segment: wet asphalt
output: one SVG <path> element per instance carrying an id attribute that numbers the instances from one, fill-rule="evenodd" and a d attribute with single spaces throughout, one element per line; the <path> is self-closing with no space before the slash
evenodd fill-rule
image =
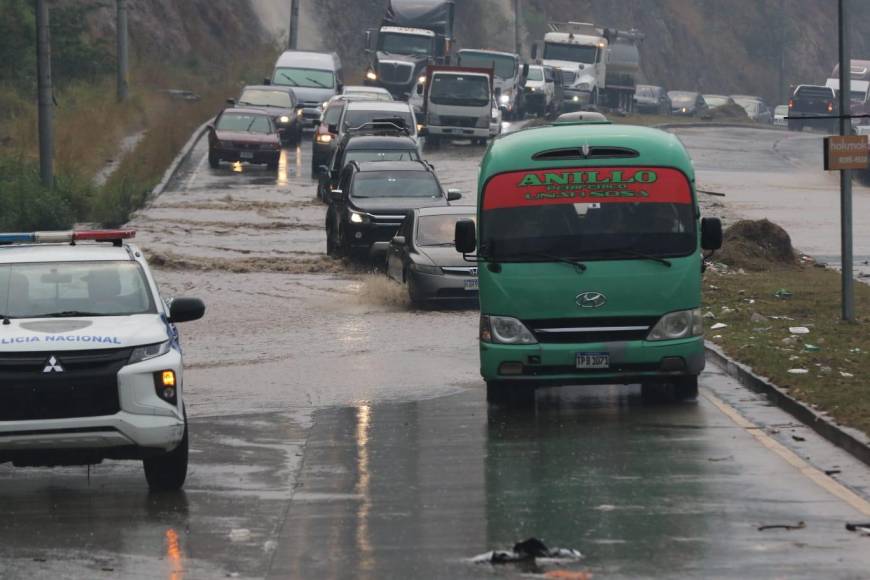
<path id="1" fill-rule="evenodd" d="M 870 497 L 870 470 L 710 366 L 702 379 L 702 395 L 696 403 L 644 403 L 636 387 L 581 387 L 541 390 L 533 410 L 488 409 L 477 370 L 476 311 L 462 305 L 441 312 L 411 309 L 402 291 L 369 266 L 325 258 L 324 207 L 314 199 L 308 143 L 284 154 L 278 173 L 247 166 L 208 168 L 201 142 L 165 193 L 132 220 L 165 295 L 203 297 L 209 308 L 206 319 L 183 327 L 192 452 L 189 480 L 183 493 L 149 496 L 139 464 L 107 463 L 89 468 L 17 469 L 0 465 L 0 578 L 444 578 L 525 577 L 563 571 L 589 571 L 597 578 L 865 578 L 870 567 L 869 539 L 844 530 L 844 522 L 862 519 L 861 511 L 807 476 L 806 466 L 839 472 L 830 476 L 865 499 Z M 775 200 L 809 199 L 831 180 L 810 162 L 821 147 L 818 135 L 755 130 L 678 131 L 694 156 L 701 185 L 727 193 L 727 198 L 704 198 L 704 210 L 730 219 L 763 214 L 788 227 L 795 207 Z M 530 537 L 541 538 L 551 547 L 578 548 L 585 558 L 526 566 L 477 564 L 471 558 Z M 482 149 L 459 143 L 426 153 L 446 185 L 472 192 Z M 837 255 L 837 234 L 821 232 L 828 213 L 815 206 L 792 232 L 798 247 L 821 255 Z M 801 469 L 760 442 L 760 431 L 807 463 Z M 738 425 L 720 406 L 737 409 L 754 426 Z M 799 525 L 800 530 L 759 530 L 760 525 Z M 868 239 L 856 236 L 856 254 L 870 251 Z M 858 187 L 855 204 L 866 203 L 867 191 Z"/>

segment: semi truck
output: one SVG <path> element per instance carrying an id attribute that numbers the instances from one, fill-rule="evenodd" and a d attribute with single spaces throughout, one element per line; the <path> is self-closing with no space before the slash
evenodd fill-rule
<path id="1" fill-rule="evenodd" d="M 406 100 L 411 94 L 427 66 L 433 64 L 449 64 L 453 50 L 455 6 L 453 0 L 390 0 L 380 28 L 376 30 L 366 30 L 365 35 L 366 52 L 369 56 L 369 63 L 365 75 L 364 84 L 386 88 L 397 99 Z"/>
<path id="2" fill-rule="evenodd" d="M 620 30 L 613 28 L 602 28 L 590 23 L 568 22 L 550 24 L 550 31 L 544 36 L 543 64 L 560 69 L 565 95 L 565 108 L 577 110 L 588 106 L 604 106 L 629 112 L 633 109 L 634 97 L 640 71 L 640 60 L 639 45 L 645 36 L 637 30 Z M 537 45 L 533 49 L 533 58 L 537 59 Z"/>
<path id="3" fill-rule="evenodd" d="M 500 115 L 493 99 L 501 95 L 500 89 L 493 92 L 493 69 L 487 68 L 438 65 L 429 65 L 415 91 L 421 98 L 425 124 L 425 135 L 429 144 L 437 145 L 442 138 L 462 138 L 471 139 L 473 143 L 485 143 L 492 134 L 491 127 L 494 115 Z"/>

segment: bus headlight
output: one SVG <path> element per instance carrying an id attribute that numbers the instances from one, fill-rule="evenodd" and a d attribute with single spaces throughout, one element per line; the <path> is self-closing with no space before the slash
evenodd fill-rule
<path id="1" fill-rule="evenodd" d="M 699 336 L 703 335 L 703 319 L 700 309 L 694 309 L 674 312 L 664 315 L 654 327 L 647 337 L 648 341 L 672 340 Z"/>
<path id="2" fill-rule="evenodd" d="M 517 344 L 522 345 L 537 344 L 537 340 L 521 321 L 512 317 L 490 316 L 482 315 L 480 321 L 480 341 L 485 342 L 503 344 Z"/>

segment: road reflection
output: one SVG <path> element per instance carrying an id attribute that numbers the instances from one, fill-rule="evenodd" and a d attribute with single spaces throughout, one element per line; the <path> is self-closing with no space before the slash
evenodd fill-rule
<path id="1" fill-rule="evenodd" d="M 180 580 L 184 579 L 183 556 L 180 545 L 178 533 L 173 529 L 166 530 L 166 540 L 167 560 L 170 567 L 169 580 Z"/>

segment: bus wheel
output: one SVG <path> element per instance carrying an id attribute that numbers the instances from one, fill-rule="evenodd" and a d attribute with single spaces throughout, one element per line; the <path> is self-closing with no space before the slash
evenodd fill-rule
<path id="1" fill-rule="evenodd" d="M 524 407 L 533 407 L 535 400 L 535 385 L 517 381 L 486 381 L 486 388 L 487 402 L 494 405 Z"/>
<path id="2" fill-rule="evenodd" d="M 674 396 L 675 400 L 680 401 L 693 400 L 697 399 L 698 393 L 698 376 L 686 376 L 684 377 L 679 377 L 674 384 Z"/>

